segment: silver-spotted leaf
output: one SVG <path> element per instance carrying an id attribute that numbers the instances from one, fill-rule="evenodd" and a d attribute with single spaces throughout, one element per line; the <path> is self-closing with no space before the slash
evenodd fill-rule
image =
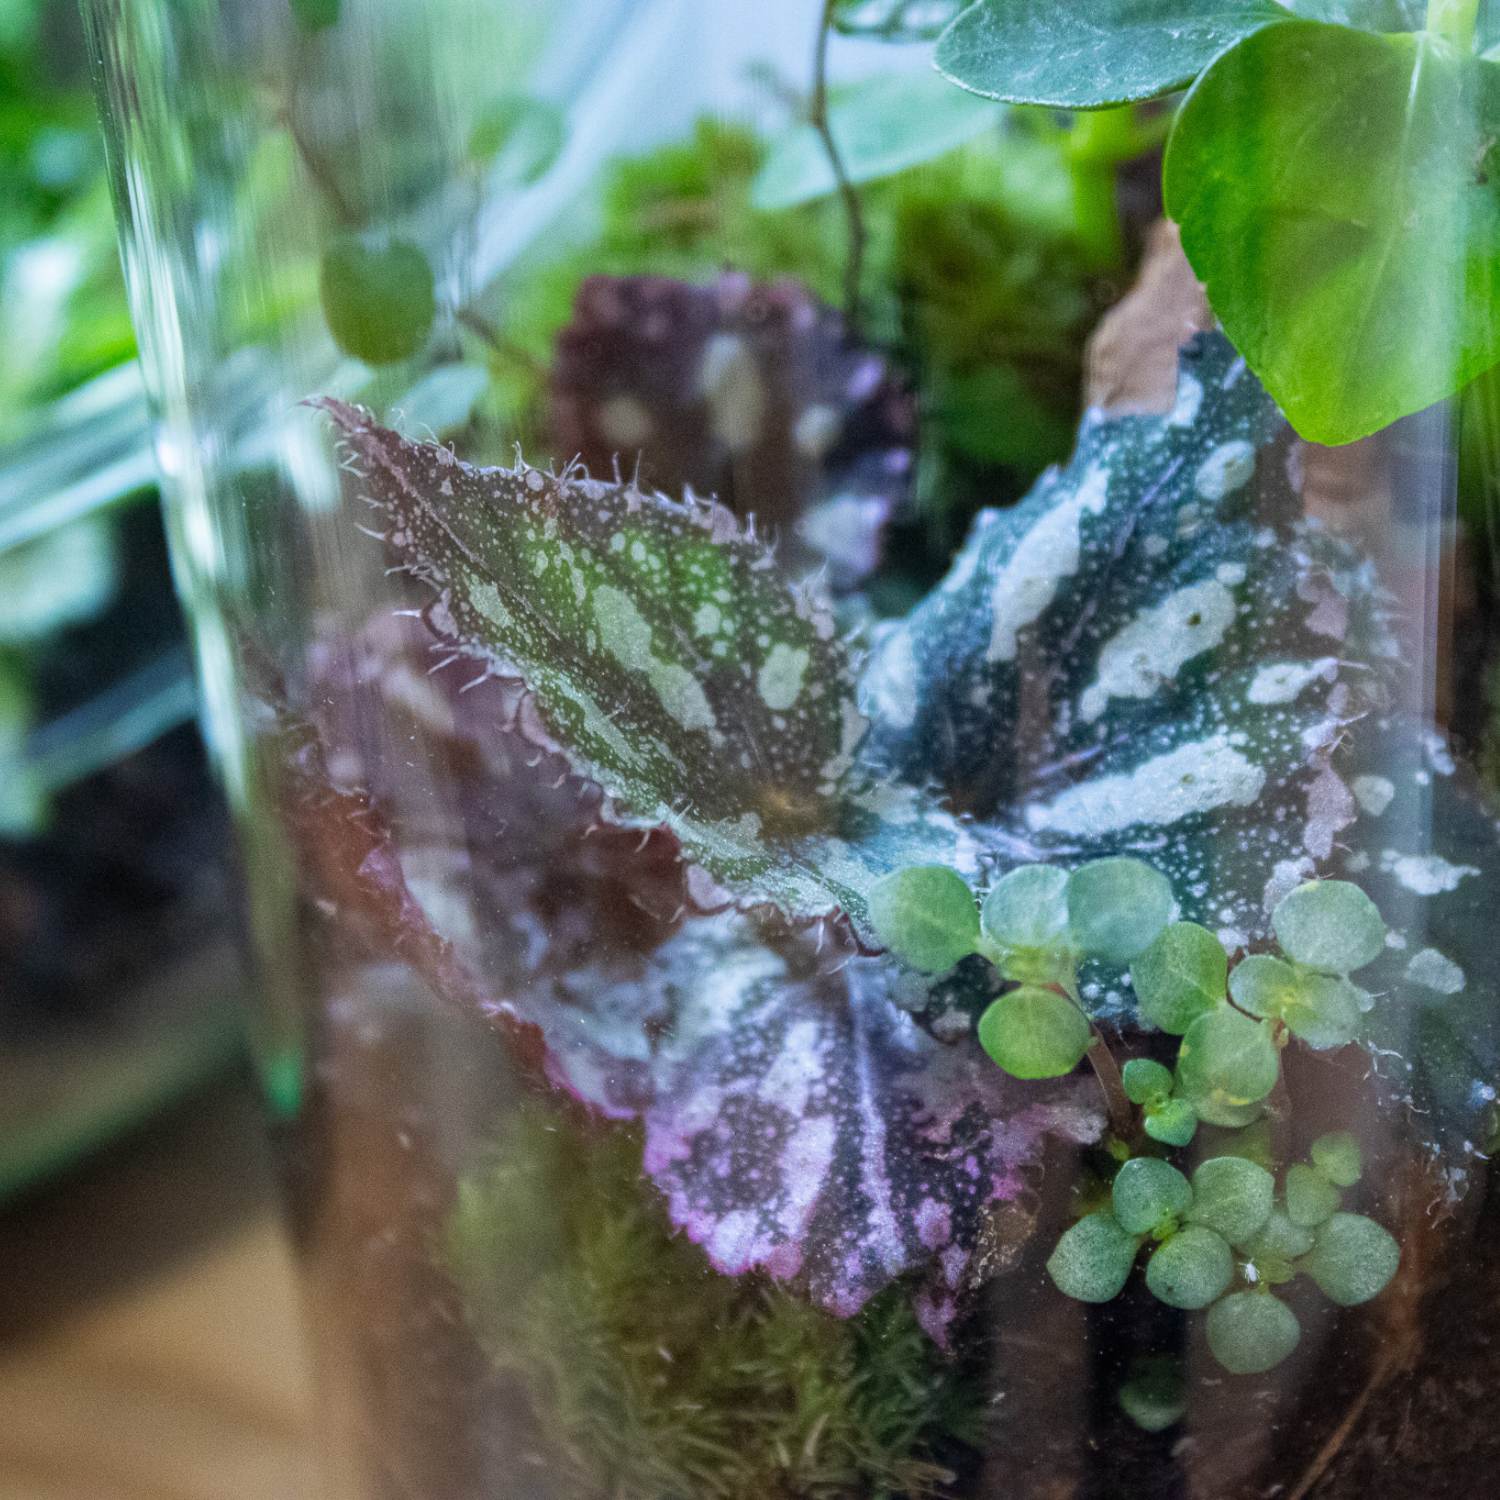
<path id="1" fill-rule="evenodd" d="M 945 580 L 908 618 L 881 638 L 861 679 L 861 701 L 873 720 L 865 759 L 911 779 L 935 779 L 979 823 L 999 824 L 1068 866 L 1108 855 L 1135 855 L 1169 876 L 1183 916 L 1202 923 L 1232 951 L 1265 937 L 1273 899 L 1328 860 L 1359 807 L 1334 761 L 1354 719 L 1382 699 L 1394 667 L 1381 595 L 1369 563 L 1302 517 L 1286 424 L 1227 342 L 1209 334 L 1183 349 L 1175 407 L 1162 416 L 1087 416 L 1071 463 L 1043 477 L 1030 497 L 1012 510 L 983 513 Z"/>
<path id="2" fill-rule="evenodd" d="M 817 596 L 788 583 L 769 552 L 713 501 L 675 501 L 629 484 L 530 468 L 476 468 L 458 461 L 446 447 L 409 442 L 343 403 L 324 400 L 359 471 L 362 494 L 387 517 L 386 540 L 405 568 L 436 591 L 425 617 L 438 637 L 491 672 L 525 681 L 548 732 L 577 772 L 603 786 L 624 821 L 671 830 L 691 859 L 744 904 L 770 903 L 797 919 L 843 910 L 863 927 L 868 886 L 890 869 L 919 862 L 974 868 L 973 842 L 931 797 L 872 778 L 854 762 L 866 725 L 854 702 L 850 656 Z"/>

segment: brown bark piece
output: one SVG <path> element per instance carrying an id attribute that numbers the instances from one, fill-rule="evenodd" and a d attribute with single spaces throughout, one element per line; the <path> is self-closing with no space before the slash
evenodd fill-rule
<path id="1" fill-rule="evenodd" d="M 1138 279 L 1130 292 L 1103 317 L 1086 350 L 1085 402 L 1114 414 L 1169 412 L 1175 398 L 1179 348 L 1195 333 L 1215 326 L 1206 296 L 1183 254 L 1176 225 L 1162 219 L 1150 230 Z"/>

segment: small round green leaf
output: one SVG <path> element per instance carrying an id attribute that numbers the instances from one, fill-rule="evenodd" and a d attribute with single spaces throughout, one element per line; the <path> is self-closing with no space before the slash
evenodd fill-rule
<path id="1" fill-rule="evenodd" d="M 1127 1096 L 1134 1104 L 1145 1105 L 1164 1100 L 1170 1095 L 1173 1083 L 1171 1072 L 1159 1062 L 1145 1058 L 1135 1058 L 1126 1062 L 1122 1070 L 1122 1081 Z"/>
<path id="2" fill-rule="evenodd" d="M 1346 1130 L 1322 1135 L 1311 1144 L 1310 1157 L 1313 1165 L 1332 1183 L 1341 1188 L 1351 1187 L 1358 1182 L 1362 1174 L 1362 1152 L 1356 1137 Z"/>
<path id="3" fill-rule="evenodd" d="M 1191 1100 L 1192 1106 L 1200 1121 L 1208 1125 L 1229 1129 L 1242 1129 L 1251 1125 L 1261 1118 L 1264 1112 L 1263 1101 L 1243 1106 L 1229 1104 L 1213 1098 L 1204 1097 Z"/>
<path id="4" fill-rule="evenodd" d="M 1169 1222 L 1179 1219 L 1192 1200 L 1193 1194 L 1186 1177 L 1168 1163 L 1152 1157 L 1138 1157 L 1125 1162 L 1116 1174 L 1112 1190 L 1112 1205 L 1115 1218 L 1121 1227 L 1131 1233 L 1149 1233 Z"/>
<path id="5" fill-rule="evenodd" d="M 433 273 L 422 250 L 407 240 L 394 240 L 380 247 L 349 238 L 330 246 L 323 256 L 320 275 L 320 292 L 326 322 L 337 344 L 347 353 L 372 365 L 396 363 L 418 352 L 427 338 L 436 310 Z"/>
<path id="6" fill-rule="evenodd" d="M 1299 972 L 1290 964 L 1269 954 L 1256 954 L 1244 957 L 1227 979 L 1229 992 L 1236 1004 L 1253 1015 L 1267 1019 L 1280 1019 L 1288 1006 L 1295 1002 Z"/>
<path id="7" fill-rule="evenodd" d="M 1286 1212 L 1293 1223 L 1308 1228 L 1322 1224 L 1336 1212 L 1341 1202 L 1340 1191 L 1312 1166 L 1296 1164 L 1287 1171 L 1285 1184 Z"/>
<path id="8" fill-rule="evenodd" d="M 1242 1157 L 1221 1156 L 1208 1159 L 1199 1165 L 1192 1177 L 1193 1201 L 1187 1215 L 1189 1221 L 1213 1230 L 1234 1246 L 1246 1243 L 1262 1230 L 1272 1211 L 1275 1184 L 1272 1175 L 1262 1167 Z"/>
<path id="9" fill-rule="evenodd" d="M 1032 864 L 1013 869 L 998 881 L 985 898 L 981 913 L 981 930 L 989 940 L 1004 947 L 1034 950 L 1065 948 L 1068 942 L 1067 872 L 1055 866 Z"/>
<path id="10" fill-rule="evenodd" d="M 1364 1215 L 1336 1212 L 1316 1230 L 1314 1247 L 1300 1264 L 1330 1300 L 1341 1306 L 1353 1306 L 1370 1300 L 1385 1288 L 1399 1265 L 1400 1251 L 1396 1241 L 1383 1227 Z"/>
<path id="11" fill-rule="evenodd" d="M 1283 898 L 1272 913 L 1272 925 L 1282 949 L 1290 958 L 1308 967 L 1329 974 L 1347 974 L 1374 961 L 1383 952 L 1386 929 L 1377 907 L 1359 887 L 1342 880 L 1304 882 Z"/>
<path id="12" fill-rule="evenodd" d="M 1131 980 L 1145 1017 L 1165 1032 L 1182 1035 L 1196 1018 L 1223 1002 L 1227 976 L 1227 956 L 1218 939 L 1206 929 L 1194 923 L 1180 922 L 1169 925 L 1131 965 Z"/>
<path id="13" fill-rule="evenodd" d="M 1288 1262 L 1303 1255 L 1312 1248 L 1314 1237 L 1312 1230 L 1296 1222 L 1282 1209 L 1274 1208 L 1257 1235 L 1245 1247 L 1253 1259 L 1265 1256 L 1273 1256 Z"/>
<path id="14" fill-rule="evenodd" d="M 1180 1147 L 1188 1145 L 1193 1139 L 1198 1123 L 1197 1112 L 1188 1100 L 1178 1097 L 1172 1097 L 1155 1106 L 1148 1106 L 1144 1119 L 1144 1129 L 1148 1136 L 1169 1146 Z"/>
<path id="15" fill-rule="evenodd" d="M 1054 991 L 1025 985 L 997 999 L 983 1014 L 978 1025 L 978 1040 L 992 1059 L 1006 1072 L 1019 1079 L 1041 1079 L 1064 1076 L 1080 1062 L 1091 1040 L 1089 1022 L 1075 1003 Z"/>
<path id="16" fill-rule="evenodd" d="M 1232 1374 L 1245 1375 L 1262 1373 L 1278 1364 L 1292 1352 L 1300 1337 L 1300 1326 L 1291 1310 L 1275 1297 L 1266 1292 L 1247 1291 L 1233 1293 L 1214 1304 L 1207 1315 L 1206 1332 L 1210 1349 L 1221 1365 Z"/>
<path id="17" fill-rule="evenodd" d="M 979 938 L 979 914 L 972 891 L 954 869 L 939 865 L 905 867 L 881 878 L 871 889 L 868 900 L 869 917 L 880 941 L 897 956 L 921 972 L 943 974 L 976 950 Z"/>
<path id="18" fill-rule="evenodd" d="M 1268 1025 L 1225 1006 L 1197 1018 L 1185 1033 L 1179 1053 L 1178 1076 L 1183 1093 L 1198 1106 L 1200 1100 L 1212 1106 L 1242 1107 L 1259 1101 L 1271 1092 L 1279 1075 L 1279 1057 Z"/>
<path id="19" fill-rule="evenodd" d="M 1152 1358 L 1136 1362 L 1129 1379 L 1121 1386 L 1118 1395 L 1119 1404 L 1129 1418 L 1144 1431 L 1153 1433 L 1162 1431 L 1179 1421 L 1186 1411 L 1186 1392 L 1180 1364 L 1171 1358 Z"/>
<path id="20" fill-rule="evenodd" d="M 1047 1263 L 1047 1270 L 1057 1288 L 1065 1295 L 1084 1302 L 1106 1302 L 1118 1294 L 1129 1274 L 1139 1247 L 1139 1238 L 1127 1233 L 1108 1212 L 1100 1211 L 1085 1217 L 1063 1234 Z"/>
<path id="21" fill-rule="evenodd" d="M 1358 1035 L 1362 1015 L 1361 1000 L 1363 992 L 1344 977 L 1305 971 L 1299 976 L 1296 994 L 1282 1016 L 1293 1034 L 1310 1047 L 1321 1050 L 1347 1045 Z"/>
<path id="22" fill-rule="evenodd" d="M 1171 887 L 1165 876 L 1140 860 L 1120 857 L 1095 860 L 1076 869 L 1069 879 L 1067 893 L 1070 927 L 1075 941 L 1085 954 L 1116 964 L 1129 964 L 1155 941 L 1170 918 L 1174 903 Z"/>
<path id="23" fill-rule="evenodd" d="M 1146 1268 L 1146 1286 L 1160 1301 L 1177 1308 L 1195 1310 L 1206 1306 L 1225 1292 L 1233 1273 L 1233 1260 L 1229 1244 L 1218 1234 L 1201 1226 L 1190 1226 L 1170 1236 L 1152 1253 Z"/>

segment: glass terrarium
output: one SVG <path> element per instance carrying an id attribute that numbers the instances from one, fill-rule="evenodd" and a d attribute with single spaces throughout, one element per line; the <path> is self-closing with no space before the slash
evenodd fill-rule
<path id="1" fill-rule="evenodd" d="M 1474 2 L 1039 5 L 1035 0 L 722 0 L 85 0 L 180 587 L 194 628 L 206 723 L 249 864 L 261 1025 L 323 1374 L 331 1494 L 638 1500 L 1418 1494 L 1482 1480 L 1498 1454 L 1487 1405 L 1500 1365 L 1486 1160 L 1496 1137 L 1496 766 L 1494 594 L 1500 189 L 1494 156 L 1500 17 Z"/>

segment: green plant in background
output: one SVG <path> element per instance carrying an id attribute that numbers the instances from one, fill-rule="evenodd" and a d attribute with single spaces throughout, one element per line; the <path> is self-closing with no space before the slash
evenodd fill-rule
<path id="1" fill-rule="evenodd" d="M 1177 0 L 1114 0 L 1084 9 L 1022 0 L 980 0 L 952 21 L 936 46 L 938 68 L 968 91 L 1020 103 L 1090 110 L 1190 89 L 1173 123 L 1163 171 L 1167 209 L 1181 227 L 1184 248 L 1228 334 L 1303 436 L 1325 443 L 1350 442 L 1457 391 L 1500 360 L 1500 177 L 1492 160 L 1500 109 L 1500 60 L 1491 54 L 1498 23 L 1473 0 L 1434 0 L 1425 8 L 1375 0 L 1340 4 L 1234 0 L 1205 11 Z"/>
<path id="2" fill-rule="evenodd" d="M 1188 1145 L 1201 1121 L 1227 1127 L 1246 1126 L 1262 1112 L 1280 1077 L 1280 1051 L 1294 1038 L 1314 1049 L 1352 1042 L 1372 999 L 1348 978 L 1383 951 L 1386 928 L 1369 897 L 1347 881 L 1307 881 L 1281 898 L 1270 919 L 1284 956 L 1252 953 L 1232 968 L 1219 938 L 1195 923 L 1169 921 L 1176 902 L 1161 873 L 1132 858 L 1110 858 L 1065 870 L 1045 865 L 1017 866 L 998 881 L 979 904 L 961 876 L 942 865 L 903 869 L 881 879 L 870 893 L 870 921 L 892 954 L 923 973 L 942 973 L 978 953 L 1009 987 L 980 1017 L 977 1039 L 997 1065 L 1022 1080 L 1063 1076 L 1088 1054 L 1103 1087 L 1113 1127 L 1128 1147 Z M 1296 1316 L 1271 1290 L 1304 1273 L 1339 1306 L 1357 1305 L 1379 1294 L 1396 1270 L 1400 1252 L 1390 1234 L 1365 1216 L 1340 1212 L 1341 1190 L 1357 1184 L 1363 1167 L 1357 1141 L 1344 1131 L 1314 1141 L 1309 1161 L 1288 1167 L 1278 1201 L 1273 1173 L 1239 1154 L 1209 1157 L 1188 1176 L 1155 1154 L 1129 1155 L 1114 1174 L 1109 1203 L 1065 1231 L 1047 1265 L 1062 1293 L 1086 1302 L 1108 1302 L 1122 1291 L 1144 1246 L 1151 1246 L 1143 1282 L 1157 1300 L 1188 1312 L 1205 1310 L 1208 1347 L 1231 1374 L 1259 1374 L 1288 1356 L 1300 1337 Z M 1175 1072 L 1149 1058 L 1132 1058 L 1118 1071 L 1079 998 L 1078 964 L 1091 959 L 1128 969 L 1143 1019 L 1179 1040 Z"/>
<path id="3" fill-rule="evenodd" d="M 638 1143 L 625 1133 L 600 1138 L 548 1113 L 513 1120 L 495 1144 L 490 1159 L 463 1178 L 444 1234 L 443 1259 L 463 1292 L 467 1317 L 498 1371 L 523 1391 L 545 1463 L 536 1471 L 540 1494 L 617 1493 L 673 1500 L 759 1500 L 782 1493 L 831 1500 L 853 1495 L 921 1497 L 948 1494 L 952 1462 L 978 1442 L 985 1398 L 983 1382 L 931 1344 L 899 1291 L 885 1295 L 858 1320 L 837 1320 L 765 1280 L 718 1276 L 695 1247 L 672 1233 L 661 1208 L 638 1187 Z"/>

